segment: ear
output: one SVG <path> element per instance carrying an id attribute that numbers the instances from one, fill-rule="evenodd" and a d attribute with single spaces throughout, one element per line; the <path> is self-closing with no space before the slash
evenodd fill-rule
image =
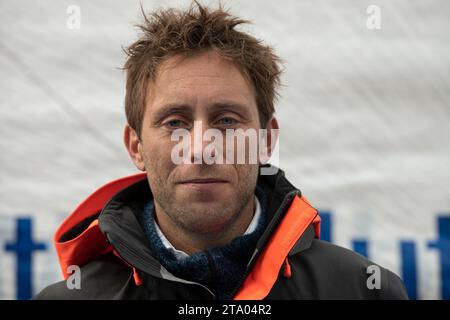
<path id="1" fill-rule="evenodd" d="M 260 155 L 260 163 L 266 163 L 272 155 L 279 137 L 279 127 L 277 119 L 273 116 L 268 122 L 266 126 L 266 135 L 262 138 L 266 141 L 265 142 L 263 146 L 260 146 L 266 150 L 261 150 Z"/>
<path id="2" fill-rule="evenodd" d="M 138 169 L 145 172 L 145 166 L 141 152 L 142 143 L 135 130 L 128 125 L 130 124 L 126 124 L 124 132 L 124 140 L 125 146 L 133 162 Z"/>

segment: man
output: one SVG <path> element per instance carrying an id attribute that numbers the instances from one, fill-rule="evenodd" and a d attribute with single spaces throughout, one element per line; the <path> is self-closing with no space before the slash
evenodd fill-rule
<path id="1" fill-rule="evenodd" d="M 197 4 L 185 11 L 162 10 L 145 17 L 142 36 L 128 48 L 126 95 L 125 104 L 128 123 L 125 129 L 125 145 L 134 164 L 144 173 L 116 180 L 102 187 L 81 203 L 57 231 L 54 240 L 64 276 L 72 282 L 74 266 L 80 267 L 80 282 L 74 287 L 63 281 L 46 288 L 38 295 L 38 299 L 407 299 L 402 282 L 397 276 L 350 251 L 319 240 L 320 217 L 299 190 L 288 181 L 280 169 L 274 174 L 262 174 L 264 169 L 270 169 L 259 156 L 256 162 L 250 161 L 251 139 L 246 139 L 243 148 L 217 143 L 205 153 L 209 145 L 203 138 L 209 129 L 224 136 L 231 130 L 249 132 L 267 129 L 265 145 L 257 143 L 269 156 L 273 152 L 278 124 L 274 114 L 274 102 L 280 81 L 279 59 L 272 50 L 248 34 L 236 30 L 236 26 L 245 22 L 220 9 L 212 10 Z M 175 161 L 179 141 L 173 137 L 180 132 L 188 139 L 182 162 Z M 234 152 L 228 162 L 218 161 L 228 151 Z M 235 158 L 243 153 L 246 161 L 239 163 Z M 209 156 L 217 161 L 206 163 Z M 237 142 L 239 134 L 230 141 Z"/>

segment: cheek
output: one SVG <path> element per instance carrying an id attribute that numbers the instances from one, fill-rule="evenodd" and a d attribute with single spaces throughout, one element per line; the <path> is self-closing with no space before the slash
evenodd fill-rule
<path id="1" fill-rule="evenodd" d="M 148 173 L 154 176 L 167 177 L 173 166 L 171 158 L 171 153 L 172 145 L 171 141 L 167 142 L 161 139 L 159 141 L 156 139 L 152 139 L 146 143 L 142 150 L 145 164 Z"/>
<path id="2" fill-rule="evenodd" d="M 245 164 L 247 165 L 236 165 L 235 168 L 238 182 L 237 182 L 239 186 L 238 189 L 242 191 L 248 189 L 253 189 L 256 184 L 257 179 L 258 175 L 259 166 L 257 165 L 249 165 Z"/>

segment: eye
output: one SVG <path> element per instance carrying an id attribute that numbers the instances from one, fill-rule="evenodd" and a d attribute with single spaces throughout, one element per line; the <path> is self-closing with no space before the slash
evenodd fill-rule
<path id="1" fill-rule="evenodd" d="M 164 125 L 170 129 L 175 129 L 183 127 L 185 124 L 182 120 L 177 119 L 173 119 L 168 121 Z"/>
<path id="2" fill-rule="evenodd" d="M 220 125 L 229 126 L 235 125 L 237 121 L 234 119 L 230 117 L 225 117 L 223 118 L 222 118 L 217 121 Z"/>

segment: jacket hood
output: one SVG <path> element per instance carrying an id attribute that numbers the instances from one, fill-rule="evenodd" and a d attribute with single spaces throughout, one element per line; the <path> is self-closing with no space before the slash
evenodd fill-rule
<path id="1" fill-rule="evenodd" d="M 67 271 L 67 266 L 74 265 L 82 266 L 102 255 L 112 251 L 113 249 L 101 231 L 99 227 L 98 217 L 105 206 L 118 192 L 125 189 L 134 184 L 147 178 L 145 172 L 125 177 L 110 182 L 99 188 L 78 205 L 75 209 L 63 222 L 56 231 L 53 239 L 62 272 L 65 279 L 70 275 Z"/>
<path id="2" fill-rule="evenodd" d="M 142 208 L 152 196 L 146 173 L 140 173 L 109 182 L 94 192 L 79 205 L 58 228 L 53 238 L 64 279 L 71 275 L 66 268 L 71 265 L 82 266 L 107 253 L 113 253 L 134 269 L 136 283 L 140 282 L 136 274 L 136 268 L 149 274 L 169 279 L 175 277 L 168 273 L 150 253 L 142 226 Z M 257 184 L 268 194 L 268 226 L 259 241 L 254 255 L 249 264 L 249 273 L 234 298 L 255 299 L 263 297 L 269 292 L 288 256 L 308 249 L 313 239 L 320 237 L 320 220 L 317 210 L 313 208 L 305 197 L 286 179 L 282 170 L 278 169 L 276 175 L 260 175 Z"/>

